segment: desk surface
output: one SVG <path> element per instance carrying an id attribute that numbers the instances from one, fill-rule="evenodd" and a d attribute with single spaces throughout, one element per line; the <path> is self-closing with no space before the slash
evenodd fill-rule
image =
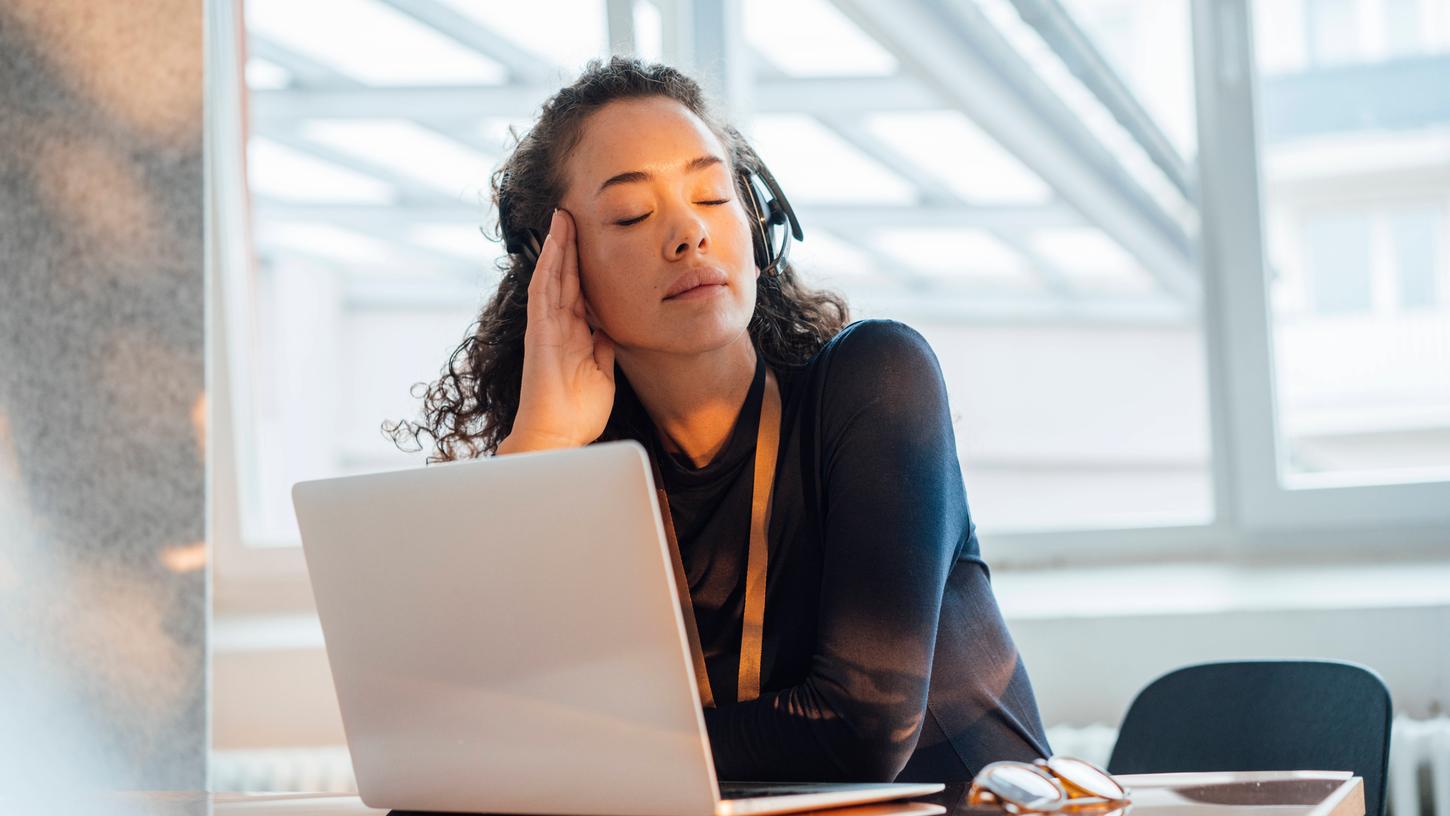
<path id="1" fill-rule="evenodd" d="M 1258 772 L 1119 775 L 1118 779 L 1132 791 L 1131 816 L 1365 816 L 1362 781 L 1346 772 L 1297 771 L 1293 772 Z M 238 816 L 245 813 L 260 816 L 385 816 L 389 811 L 366 807 L 357 796 L 344 794 L 246 794 L 183 792 L 141 792 L 119 794 L 130 806 L 127 811 L 148 816 Z M 968 807 L 966 803 L 966 783 L 953 783 L 939 794 L 908 801 L 829 810 L 831 816 L 930 816 L 949 812 L 954 816 L 998 816 L 999 810 Z"/>

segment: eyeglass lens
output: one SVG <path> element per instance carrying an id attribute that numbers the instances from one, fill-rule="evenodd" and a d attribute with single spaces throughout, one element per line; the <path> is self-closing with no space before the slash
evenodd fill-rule
<path id="1" fill-rule="evenodd" d="M 1126 791 L 1110 775 L 1093 765 L 1084 761 L 1067 757 L 1054 757 L 1047 761 L 1049 769 L 1070 786 L 1092 796 L 1113 800 L 1122 799 Z"/>
<path id="2" fill-rule="evenodd" d="M 1062 793 L 1049 778 L 1029 766 L 1005 765 L 992 770 L 989 789 L 1002 798 L 1029 806 L 1039 802 L 1052 802 L 1062 798 Z"/>

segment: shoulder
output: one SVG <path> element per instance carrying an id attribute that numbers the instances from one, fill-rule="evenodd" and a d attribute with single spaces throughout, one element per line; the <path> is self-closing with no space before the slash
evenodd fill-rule
<path id="1" fill-rule="evenodd" d="M 811 362 L 812 376 L 822 415 L 828 425 L 861 417 L 862 412 L 875 415 L 881 420 L 906 420 L 919 413 L 933 413 L 946 403 L 946 390 L 937 356 L 928 341 L 913 327 L 895 320 L 874 319 L 855 322 L 844 328 L 826 344 Z"/>
<path id="2" fill-rule="evenodd" d="M 857 321 L 845 327 L 824 346 L 813 363 L 819 365 L 826 385 L 843 385 L 842 380 L 868 375 L 875 381 L 889 380 L 940 379 L 939 362 L 930 344 L 917 330 L 902 322 L 886 319 L 870 319 Z"/>

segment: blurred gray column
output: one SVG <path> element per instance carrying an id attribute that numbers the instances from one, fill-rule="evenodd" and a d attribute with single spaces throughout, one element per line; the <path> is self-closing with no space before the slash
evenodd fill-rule
<path id="1" fill-rule="evenodd" d="M 5 0 L 0 5 L 0 788 L 8 802 L 91 787 L 200 789 L 206 784 L 208 551 L 205 542 L 203 312 L 202 5 L 195 0 Z"/>
<path id="2" fill-rule="evenodd" d="M 658 0 L 664 34 L 663 62 L 680 69 L 696 80 L 714 100 L 721 104 L 728 121 L 743 128 L 751 114 L 751 86 L 753 79 L 750 50 L 744 36 L 743 0 Z"/>

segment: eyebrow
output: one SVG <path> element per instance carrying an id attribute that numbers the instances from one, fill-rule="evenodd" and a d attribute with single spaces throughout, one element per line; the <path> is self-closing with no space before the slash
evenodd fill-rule
<path id="1" fill-rule="evenodd" d="M 653 179 L 653 174 L 646 171 L 631 171 L 618 174 L 604 181 L 596 192 L 596 197 L 609 187 L 615 185 L 647 181 Z M 684 169 L 686 173 L 692 173 L 714 165 L 723 163 L 722 159 L 713 155 L 703 155 L 690 160 L 685 164 Z"/>

